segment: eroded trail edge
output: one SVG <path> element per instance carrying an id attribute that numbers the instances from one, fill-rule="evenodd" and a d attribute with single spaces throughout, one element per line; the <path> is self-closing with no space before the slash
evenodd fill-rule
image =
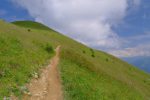
<path id="1" fill-rule="evenodd" d="M 63 100 L 63 94 L 62 89 L 59 72 L 57 67 L 59 62 L 59 56 L 60 50 L 60 46 L 59 46 L 55 49 L 56 55 L 51 59 L 50 64 L 49 66 L 44 69 L 43 68 L 41 75 L 40 74 L 40 78 L 36 79 L 33 79 L 29 85 L 28 83 L 28 87 L 27 85 L 29 92 L 30 90 L 30 95 L 28 94 L 24 96 L 23 100 Z"/>

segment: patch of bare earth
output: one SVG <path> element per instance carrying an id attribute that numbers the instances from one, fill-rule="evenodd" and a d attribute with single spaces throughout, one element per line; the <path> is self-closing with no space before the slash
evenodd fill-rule
<path id="1" fill-rule="evenodd" d="M 59 46 L 55 49 L 56 53 L 56 54 L 52 59 L 49 66 L 44 69 L 43 69 L 41 74 L 40 77 L 41 78 L 36 79 L 32 79 L 30 84 L 27 85 L 28 89 L 30 93 L 31 94 L 28 94 L 24 95 L 23 100 L 63 100 L 63 93 L 61 87 L 61 83 L 59 73 L 57 66 L 59 62 L 59 56 L 60 50 L 60 46 Z"/>

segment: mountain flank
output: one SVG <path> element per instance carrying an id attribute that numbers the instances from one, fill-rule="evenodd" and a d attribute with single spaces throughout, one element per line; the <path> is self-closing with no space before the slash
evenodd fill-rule
<path id="1" fill-rule="evenodd" d="M 11 23 L 0 21 L 0 83 L 0 100 L 4 98 L 10 98 L 12 94 L 21 100 L 25 94 L 32 90 L 25 85 L 31 83 L 34 78 L 39 78 L 36 80 L 40 80 L 40 75 L 42 74 L 41 69 L 47 68 L 51 59 L 52 61 L 55 54 L 55 48 L 59 45 L 61 45 L 60 57 L 59 62 L 57 67 L 60 78 L 62 84 L 63 98 L 65 100 L 150 100 L 150 75 L 127 63 L 123 61 L 118 58 L 106 53 L 105 52 L 93 49 L 57 32 L 39 23 L 30 21 L 19 21 Z M 51 73 L 51 69 L 49 69 Z"/>

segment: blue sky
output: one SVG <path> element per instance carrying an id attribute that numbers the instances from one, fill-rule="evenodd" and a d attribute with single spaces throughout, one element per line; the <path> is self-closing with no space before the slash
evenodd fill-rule
<path id="1" fill-rule="evenodd" d="M 142 0 L 140 5 L 136 10 L 129 12 L 129 13 L 125 18 L 125 23 L 127 23 L 127 25 L 123 25 L 119 26 L 119 29 L 118 27 L 114 30 L 119 33 L 121 33 L 118 35 L 125 36 L 132 36 L 142 34 L 146 32 L 149 32 L 150 30 L 150 22 L 149 24 L 150 20 L 150 1 L 148 0 Z"/>
<path id="2" fill-rule="evenodd" d="M 33 18 L 28 14 L 27 10 L 24 9 L 15 5 L 10 1 L 12 0 L 1 0 L 0 5 L 0 19 L 5 19 L 7 21 L 12 22 L 10 21 L 21 20 L 34 20 L 34 18 Z"/>
<path id="3" fill-rule="evenodd" d="M 35 20 L 55 29 L 60 32 L 64 33 L 69 36 L 81 42 L 97 49 L 104 50 L 119 57 L 147 56 L 150 56 L 150 12 L 150 0 L 103 0 L 99 1 L 87 0 L 67 0 L 63 1 L 57 0 L 7 0 L 1 0 L 0 5 L 0 19 L 5 19 L 6 21 L 25 20 Z"/>

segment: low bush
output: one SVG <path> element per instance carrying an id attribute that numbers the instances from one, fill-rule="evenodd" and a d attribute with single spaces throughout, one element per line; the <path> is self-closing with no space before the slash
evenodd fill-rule
<path id="1" fill-rule="evenodd" d="M 85 55 L 86 51 L 85 50 L 82 51 Z"/>
<path id="2" fill-rule="evenodd" d="M 53 48 L 50 44 L 46 44 L 45 49 L 48 53 L 53 53 L 54 52 Z"/>
<path id="3" fill-rule="evenodd" d="M 107 57 L 106 59 L 107 63 L 109 60 Z"/>
<path id="4" fill-rule="evenodd" d="M 94 50 L 90 48 L 91 53 L 91 57 L 95 57 L 95 53 Z"/>
<path id="5" fill-rule="evenodd" d="M 28 29 L 28 32 L 31 32 L 31 29 Z"/>

